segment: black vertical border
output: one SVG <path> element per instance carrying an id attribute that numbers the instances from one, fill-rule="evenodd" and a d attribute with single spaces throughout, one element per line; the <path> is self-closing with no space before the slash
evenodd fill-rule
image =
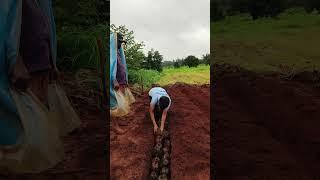
<path id="1" fill-rule="evenodd" d="M 212 31 L 211 18 L 212 0 L 210 0 L 210 24 L 210 67 L 210 179 L 216 179 L 215 176 L 215 169 L 214 171 L 215 165 L 214 158 L 215 154 L 214 147 L 215 149 L 214 142 L 214 127 L 215 123 L 214 118 L 214 108 L 213 104 L 214 98 L 214 89 L 215 85 L 213 80 L 214 72 L 214 52 L 212 44 L 213 44 L 213 34 L 211 33 Z"/>
<path id="2" fill-rule="evenodd" d="M 105 142 L 106 142 L 106 172 L 107 174 L 106 175 L 107 179 L 110 179 L 110 167 L 111 163 L 110 158 L 110 122 L 111 120 L 109 108 L 109 96 L 110 98 L 109 89 L 109 83 L 106 84 L 107 99 L 106 97 L 107 103 L 106 101 L 106 106 L 104 109 L 106 117 L 103 119 L 106 120 L 106 136 L 107 138 Z M 109 46 L 110 30 L 109 25 L 110 27 L 110 0 L 104 0 L 107 1 L 107 8 L 106 6 L 107 15 L 106 24 L 108 28 L 107 27 L 106 33 L 104 37 L 106 38 L 106 55 L 105 74 L 106 75 L 105 78 L 106 78 L 104 82 L 109 82 L 110 80 L 109 74 L 110 70 L 110 53 Z"/>

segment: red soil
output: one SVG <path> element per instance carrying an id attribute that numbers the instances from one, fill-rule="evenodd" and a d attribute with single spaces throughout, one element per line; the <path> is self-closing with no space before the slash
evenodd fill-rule
<path id="1" fill-rule="evenodd" d="M 219 76 L 214 86 L 213 96 L 214 138 L 214 171 L 217 179 L 263 179 L 263 177 L 270 179 L 310 179 L 320 174 L 320 168 L 319 164 L 320 156 L 320 123 L 319 119 L 320 115 L 320 91 L 311 85 L 304 84 L 299 82 L 281 80 L 276 76 L 260 76 L 249 73 L 239 72 L 234 72 Z"/>
<path id="2" fill-rule="evenodd" d="M 92 88 L 77 84 L 77 81 L 70 75 L 65 75 L 63 83 L 68 96 L 76 111 L 77 111 L 82 122 L 81 127 L 73 132 L 63 139 L 66 155 L 64 160 L 55 167 L 45 172 L 38 174 L 9 175 L 4 177 L 5 179 L 20 180 L 57 180 L 55 179 L 64 180 L 98 180 L 107 179 L 107 175 L 105 154 L 107 134 L 106 133 L 106 117 L 101 110 L 98 109 L 97 102 L 97 97 L 93 92 Z"/>
<path id="3" fill-rule="evenodd" d="M 134 107 L 133 112 L 126 117 L 118 118 L 114 120 L 118 120 L 121 125 L 121 127 L 127 131 L 125 135 L 116 135 L 114 131 L 110 131 L 110 159 L 111 163 L 110 170 L 111 179 L 143 179 L 147 177 L 149 172 L 150 161 L 151 155 L 151 151 L 154 141 L 152 124 L 150 120 L 146 117 L 146 113 L 148 110 L 148 97 L 146 96 L 145 98 L 141 97 L 136 97 L 136 103 L 132 105 Z"/>
<path id="4" fill-rule="evenodd" d="M 168 117 L 170 124 L 170 132 L 172 149 L 171 168 L 171 175 L 172 179 L 209 179 L 210 173 L 210 103 L 210 90 L 208 86 L 199 87 L 182 84 L 176 84 L 166 88 L 173 101 Z M 117 119 L 122 122 L 123 128 L 128 130 L 126 134 L 122 135 L 116 135 L 111 131 L 111 166 L 110 171 L 111 175 L 111 179 L 146 179 L 148 175 L 150 166 L 151 150 L 154 142 L 152 123 L 148 115 L 148 108 L 149 100 L 146 92 L 142 97 L 136 97 L 137 101 L 133 106 L 133 112 L 126 117 Z"/>

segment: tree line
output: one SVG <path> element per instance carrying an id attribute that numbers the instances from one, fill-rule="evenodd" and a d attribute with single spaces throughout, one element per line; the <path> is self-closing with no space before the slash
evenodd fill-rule
<path id="1" fill-rule="evenodd" d="M 296 7 L 303 7 L 307 13 L 311 13 L 315 10 L 320 14 L 320 0 L 213 0 L 211 4 L 211 19 L 214 21 L 222 20 L 226 16 L 234 15 L 242 13 L 249 13 L 253 20 L 264 17 L 268 17 L 277 18 L 280 13 L 289 8 Z"/>
<path id="2" fill-rule="evenodd" d="M 182 66 L 195 67 L 196 67 L 201 64 L 210 65 L 210 54 L 206 54 L 199 58 L 198 58 L 192 55 L 187 56 L 186 58 L 180 58 L 173 61 L 168 61 L 164 63 L 163 62 L 163 66 L 174 66 L 172 67 L 178 68 Z"/>
<path id="3" fill-rule="evenodd" d="M 129 70 L 137 70 L 142 69 L 155 70 L 162 73 L 163 67 L 170 66 L 178 67 L 183 66 L 195 67 L 201 64 L 210 64 L 210 54 L 203 55 L 201 59 L 191 55 L 185 58 L 179 59 L 172 61 L 164 61 L 163 55 L 161 55 L 159 51 L 154 49 L 149 50 L 145 55 L 143 51 L 144 46 L 144 42 L 137 42 L 134 37 L 134 32 L 127 29 L 124 25 L 118 26 L 111 24 L 110 31 L 114 32 L 118 32 L 124 35 L 127 42 L 125 46 L 125 52 L 127 65 Z"/>

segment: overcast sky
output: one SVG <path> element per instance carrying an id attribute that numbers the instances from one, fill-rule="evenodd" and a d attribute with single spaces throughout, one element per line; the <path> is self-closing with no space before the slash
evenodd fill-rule
<path id="1" fill-rule="evenodd" d="M 194 55 L 200 58 L 202 55 L 210 52 L 210 0 L 110 0 L 111 7 L 111 23 L 117 25 L 125 25 L 130 30 L 134 30 L 135 39 L 138 41 L 143 41 L 145 44 L 145 53 L 152 48 L 159 51 L 164 56 L 164 60 L 171 60 L 185 57 L 189 55 Z"/>

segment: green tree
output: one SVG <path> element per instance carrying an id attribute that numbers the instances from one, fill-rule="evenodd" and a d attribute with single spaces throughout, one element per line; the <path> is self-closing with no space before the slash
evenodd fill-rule
<path id="1" fill-rule="evenodd" d="M 174 68 L 179 68 L 181 66 L 179 62 L 180 61 L 174 61 Z"/>
<path id="2" fill-rule="evenodd" d="M 164 61 L 163 63 L 162 61 L 162 66 L 165 67 L 173 67 L 174 63 L 174 61 Z"/>
<path id="3" fill-rule="evenodd" d="M 124 37 L 127 42 L 124 49 L 126 57 L 127 65 L 128 65 L 128 69 L 132 69 L 134 70 L 141 69 L 143 61 L 145 58 L 145 56 L 142 50 L 144 46 L 144 43 L 142 42 L 136 42 L 136 41 L 134 37 L 134 32 L 131 30 L 130 32 L 124 25 L 118 26 L 111 24 L 110 29 L 110 31 L 121 33 Z"/>
<path id="4" fill-rule="evenodd" d="M 205 64 L 209 65 L 210 63 L 210 54 L 206 54 L 202 56 L 201 62 L 204 64 Z"/>
<path id="5" fill-rule="evenodd" d="M 199 59 L 196 57 L 191 55 L 189 56 L 186 58 L 185 57 L 184 64 L 185 65 L 186 65 L 190 67 L 197 67 L 199 64 Z"/>
<path id="6" fill-rule="evenodd" d="M 146 57 L 144 62 L 143 63 L 143 68 L 147 69 L 151 69 L 156 70 L 159 72 L 163 71 L 162 70 L 162 64 L 163 56 L 158 52 L 160 51 L 155 51 L 154 49 L 150 49 L 152 50 L 148 51 L 148 55 Z"/>

